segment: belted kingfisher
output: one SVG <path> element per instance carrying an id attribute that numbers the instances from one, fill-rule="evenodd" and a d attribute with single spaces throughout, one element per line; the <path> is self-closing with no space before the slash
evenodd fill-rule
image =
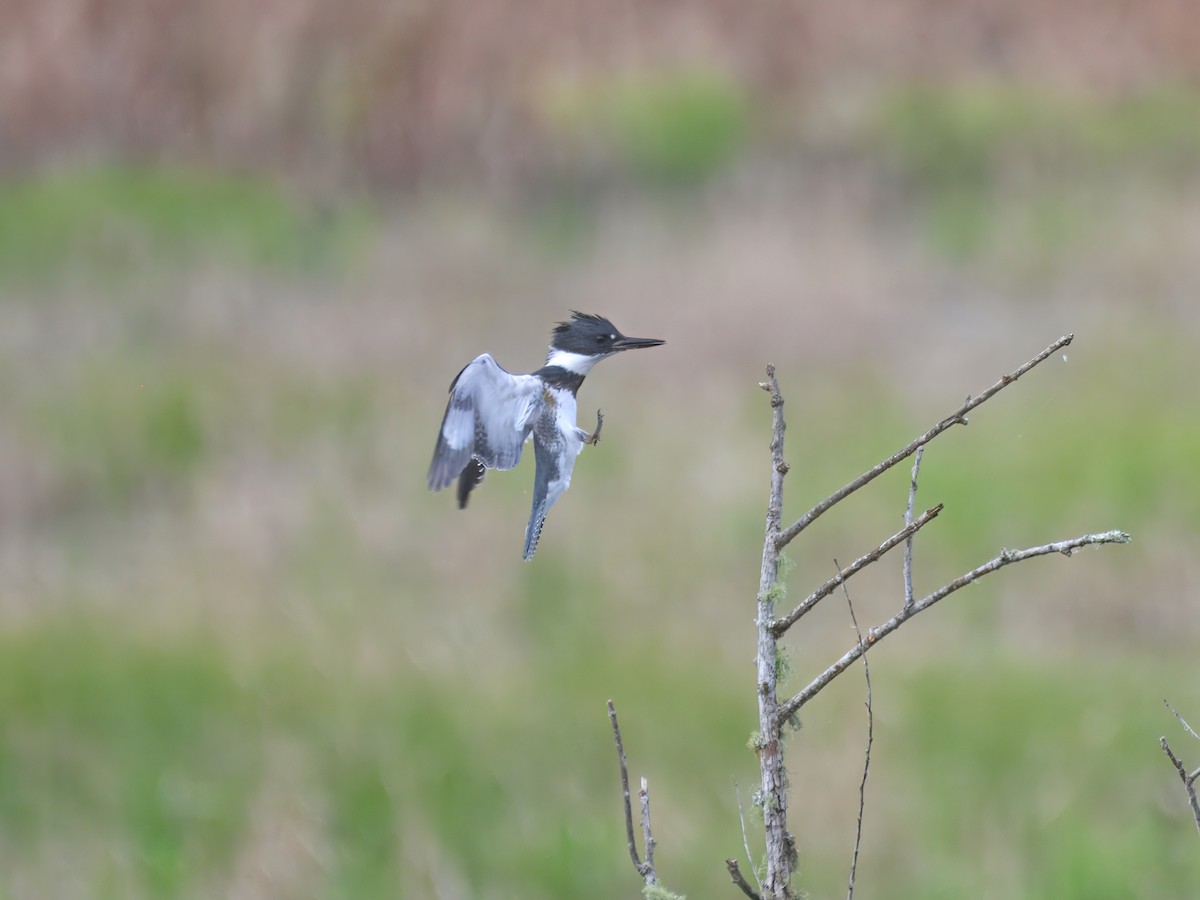
<path id="1" fill-rule="evenodd" d="M 598 410 L 596 431 L 590 434 L 576 426 L 576 394 L 589 370 L 600 360 L 625 350 L 662 345 L 664 340 L 625 337 L 604 317 L 573 312 L 570 321 L 558 323 L 553 331 L 545 366 L 530 374 L 513 374 L 500 367 L 489 353 L 476 357 L 454 379 L 428 475 L 429 489 L 439 491 L 458 477 L 458 508 L 465 508 L 471 491 L 483 480 L 486 468 L 511 469 L 518 463 L 524 443 L 532 436 L 536 461 L 535 480 L 531 514 L 525 535 L 523 558 L 527 561 L 534 555 L 547 512 L 568 488 L 576 457 L 585 444 L 597 444 L 604 416 Z"/>

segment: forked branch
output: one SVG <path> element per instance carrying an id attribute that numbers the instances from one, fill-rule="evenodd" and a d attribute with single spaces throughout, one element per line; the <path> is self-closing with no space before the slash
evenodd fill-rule
<path id="1" fill-rule="evenodd" d="M 1128 543 L 1132 540 L 1128 533 L 1116 530 L 1107 532 L 1083 535 L 1075 538 L 1015 551 L 1003 550 L 1000 555 L 970 571 L 903 609 L 889 620 L 869 630 L 865 639 L 861 639 L 839 659 L 778 709 L 781 720 L 785 720 L 796 713 L 866 651 L 867 647 L 877 643 L 914 616 L 928 609 L 949 595 L 1010 564 L 1049 554 L 1061 554 L 1069 557 L 1076 549 L 1093 544 Z"/>
<path id="2" fill-rule="evenodd" d="M 1200 776 L 1200 767 L 1189 773 L 1183 762 L 1172 750 L 1165 736 L 1160 739 L 1160 745 L 1177 771 L 1184 788 L 1197 828 L 1200 829 L 1200 799 L 1197 795 L 1196 781 Z M 1186 731 L 1193 737 L 1200 739 L 1199 735 L 1168 702 L 1164 700 L 1166 705 L 1180 722 Z"/>
<path id="3" fill-rule="evenodd" d="M 908 522 L 903 529 L 890 537 L 874 550 L 858 558 L 845 569 L 839 572 L 811 593 L 788 615 L 774 621 L 770 626 L 772 631 L 778 638 L 800 618 L 853 575 L 877 560 L 890 550 L 901 543 L 911 541 L 913 535 L 942 511 L 944 504 L 939 504 L 925 512 L 915 520 Z"/>
<path id="4" fill-rule="evenodd" d="M 648 793 L 646 780 L 642 779 L 640 796 L 642 808 L 642 821 L 647 859 L 643 862 L 638 852 L 633 822 L 631 795 L 628 777 L 627 762 L 614 705 L 611 698 L 608 702 L 608 711 L 618 755 L 623 796 L 628 849 L 634 867 L 647 885 L 654 885 L 658 882 L 653 863 L 653 855 L 654 843 L 650 826 Z"/>
<path id="5" fill-rule="evenodd" d="M 1120 530 L 1096 533 L 1016 551 L 1007 550 L 917 601 L 912 592 L 912 543 L 914 535 L 943 510 L 941 503 L 913 518 L 921 451 L 925 445 L 956 424 L 967 424 L 967 414 L 1073 341 L 1073 335 L 1066 335 L 959 407 L 900 450 L 825 498 L 785 529 L 782 524 L 783 486 L 789 468 L 784 455 L 784 402 L 773 366 L 767 366 L 767 380 L 759 385 L 769 394 L 772 412 L 770 485 L 757 599 L 756 691 L 760 725 L 751 742 L 758 758 L 761 782 L 752 802 L 761 809 L 766 850 L 764 868 L 757 892 L 744 877 L 735 858 L 725 862 L 732 881 L 745 896 L 765 900 L 794 900 L 791 882 L 798 861 L 794 837 L 788 830 L 788 779 L 784 761 L 784 730 L 800 709 L 870 648 L 907 621 L 958 590 L 1009 564 L 1053 553 L 1067 555 L 1088 544 L 1127 543 L 1131 537 Z M 779 584 L 781 551 L 819 516 L 912 454 L 917 454 L 910 481 L 904 527 L 819 586 L 788 614 L 777 619 L 774 605 L 784 594 Z M 831 592 L 898 545 L 905 544 L 903 607 L 893 618 L 858 635 L 857 643 L 787 702 L 778 699 L 779 640 L 787 630 Z M 619 758 L 628 846 L 633 865 L 646 884 L 647 896 L 664 894 L 655 874 L 647 790 L 642 781 L 642 820 L 646 860 L 638 855 L 626 759 L 612 701 L 607 705 Z M 1163 746 L 1186 784 L 1194 811 L 1197 807 L 1194 784 L 1200 772 L 1189 775 L 1163 740 Z M 869 746 L 860 787 L 860 814 L 855 846 L 855 864 L 861 839 L 863 797 L 870 763 Z M 853 895 L 856 867 L 852 863 L 848 892 Z M 868 725 L 873 715 L 868 674 Z M 743 834 L 747 858 L 750 847 Z"/>

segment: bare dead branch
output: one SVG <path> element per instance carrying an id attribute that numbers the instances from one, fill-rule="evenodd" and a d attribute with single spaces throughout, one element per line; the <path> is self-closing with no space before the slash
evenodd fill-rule
<path id="1" fill-rule="evenodd" d="M 847 900 L 853 900 L 856 881 L 857 865 L 860 851 L 865 804 L 865 790 L 869 772 L 873 742 L 873 701 L 869 663 L 865 650 L 862 656 L 866 688 L 866 697 L 865 701 L 868 729 L 864 760 L 864 767 L 859 789 L 859 800 L 855 838 L 848 884 Z M 862 642 L 862 635 L 848 589 L 843 581 L 842 586 L 851 619 L 859 641 Z M 840 564 L 834 558 L 835 567 L 840 569 Z"/>
<path id="2" fill-rule="evenodd" d="M 913 605 L 914 599 L 912 583 L 912 565 L 913 535 L 911 534 L 906 538 L 903 562 L 904 608 L 909 608 Z M 904 520 L 906 526 L 911 525 L 915 498 L 918 487 L 918 475 L 924 449 L 924 444 L 916 449 L 910 481 L 910 487 Z"/>
<path id="3" fill-rule="evenodd" d="M 778 707 L 779 720 L 784 721 L 797 713 L 802 706 L 814 697 L 864 653 L 866 649 L 884 638 L 914 616 L 931 607 L 947 596 L 989 574 L 1011 564 L 1039 556 L 1056 553 L 1070 556 L 1074 550 L 1091 544 L 1128 543 L 1132 539 L 1126 532 L 1114 531 L 1091 534 L 1017 551 L 1003 550 L 1000 555 L 948 583 L 897 614 L 886 622 L 869 630 L 865 640 L 860 639 L 857 644 L 789 700 Z"/>
<path id="4" fill-rule="evenodd" d="M 785 530 L 782 525 L 783 482 L 789 468 L 784 456 L 784 403 L 773 366 L 766 366 L 767 380 L 759 385 L 769 393 L 772 410 L 771 475 L 757 603 L 756 689 L 758 698 L 759 730 L 752 742 L 760 763 L 761 785 L 753 801 L 762 808 L 766 848 L 765 874 L 760 883 L 761 896 L 770 900 L 792 900 L 791 880 L 797 861 L 795 841 L 787 829 L 788 793 L 782 741 L 783 729 L 801 707 L 877 641 L 907 620 L 960 588 L 1008 564 L 1054 551 L 1066 554 L 1085 544 L 1129 541 L 1122 531 L 1091 535 L 1019 551 L 1003 551 L 1001 555 L 917 602 L 912 596 L 911 537 L 941 511 L 940 505 L 913 519 L 919 458 L 913 466 L 905 528 L 818 588 L 786 617 L 775 619 L 775 604 L 783 594 L 778 584 L 781 554 L 786 545 L 824 512 L 930 442 L 953 425 L 967 423 L 967 414 L 1069 343 L 1074 339 L 1068 334 L 964 404 L 905 447 L 820 502 Z M 856 646 L 790 700 L 781 704 L 777 693 L 778 641 L 791 625 L 840 584 L 900 543 L 907 543 L 905 606 L 893 619 L 859 637 Z"/>
<path id="5" fill-rule="evenodd" d="M 727 869 L 731 877 L 733 884 L 740 888 L 744 895 L 753 900 L 762 900 L 761 895 L 755 891 L 746 881 L 740 871 L 737 859 L 729 858 L 726 862 Z"/>
<path id="6" fill-rule="evenodd" d="M 960 407 L 903 448 L 859 476 L 822 500 L 788 527 L 779 533 L 776 540 L 777 549 L 781 550 L 822 514 L 879 476 L 954 425 L 967 423 L 966 415 L 1059 350 L 1069 345 L 1073 339 L 1073 333 L 1060 338 L 1024 364 L 1001 378 L 993 385 L 974 398 L 969 397 Z"/>
<path id="7" fill-rule="evenodd" d="M 854 574 L 877 560 L 900 543 L 911 539 L 913 535 L 942 511 L 944 504 L 939 504 L 924 513 L 914 521 L 910 521 L 903 529 L 887 539 L 874 550 L 860 557 L 844 570 L 839 572 L 807 596 L 793 611 L 783 618 L 775 620 L 771 625 L 771 629 L 777 637 L 781 636 L 800 618 L 808 612 L 824 598 Z"/>
<path id="8" fill-rule="evenodd" d="M 640 858 L 637 849 L 632 815 L 631 794 L 629 786 L 626 755 L 624 750 L 614 705 L 611 698 L 608 702 L 608 712 L 612 727 L 619 761 L 623 797 L 628 848 L 634 868 L 647 884 L 655 884 L 657 880 L 651 859 L 652 846 L 647 842 L 647 861 L 643 862 Z M 649 827 L 648 797 L 643 804 L 643 827 L 648 833 Z M 644 795 L 646 788 L 643 778 L 642 789 Z"/>
<path id="9" fill-rule="evenodd" d="M 762 893 L 773 900 L 790 900 L 793 896 L 790 885 L 796 858 L 794 838 L 787 830 L 787 780 L 781 736 L 782 719 L 777 713 L 777 638 L 771 627 L 775 616 L 775 602 L 780 593 L 776 587 L 779 571 L 780 544 L 778 538 L 782 520 L 783 480 L 788 470 L 784 457 L 784 438 L 786 427 L 783 415 L 783 402 L 773 365 L 766 368 L 767 379 L 760 386 L 769 393 L 772 410 L 771 479 L 758 593 L 756 622 L 758 635 L 756 661 L 759 731 L 756 747 L 760 766 L 761 784 L 756 801 L 760 803 L 763 816 L 767 862 Z"/>

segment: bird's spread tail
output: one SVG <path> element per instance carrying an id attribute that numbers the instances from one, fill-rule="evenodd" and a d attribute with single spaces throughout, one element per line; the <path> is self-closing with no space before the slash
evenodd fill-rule
<path id="1" fill-rule="evenodd" d="M 544 505 L 539 508 L 536 504 L 527 527 L 523 555 L 525 561 L 531 560 L 537 548 L 547 511 Z"/>
<path id="2" fill-rule="evenodd" d="M 486 468 L 482 462 L 473 456 L 463 469 L 458 478 L 457 497 L 459 509 L 465 509 L 467 505 L 471 491 L 481 483 L 486 472 Z"/>

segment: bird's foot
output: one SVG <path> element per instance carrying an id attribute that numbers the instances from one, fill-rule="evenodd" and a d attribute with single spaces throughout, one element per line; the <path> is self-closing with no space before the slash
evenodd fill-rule
<path id="1" fill-rule="evenodd" d="M 585 437 L 584 442 L 586 444 L 594 446 L 598 444 L 600 437 L 603 421 L 602 411 L 597 409 L 597 424 L 593 433 Z"/>

